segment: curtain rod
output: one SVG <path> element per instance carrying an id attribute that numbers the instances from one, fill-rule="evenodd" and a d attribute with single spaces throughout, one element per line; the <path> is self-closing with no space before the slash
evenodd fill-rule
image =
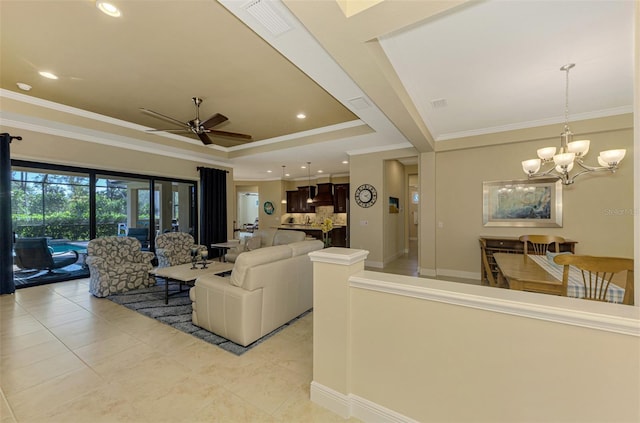
<path id="1" fill-rule="evenodd" d="M 197 169 L 199 171 L 203 169 L 209 169 L 222 170 L 220 169 L 212 168 L 208 168 L 200 166 L 198 166 Z M 226 173 L 230 173 L 229 171 L 225 170 L 223 171 Z"/>

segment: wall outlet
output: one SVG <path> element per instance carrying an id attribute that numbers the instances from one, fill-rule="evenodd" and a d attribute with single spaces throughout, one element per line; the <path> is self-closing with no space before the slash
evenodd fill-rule
<path id="1" fill-rule="evenodd" d="M 368 220 L 361 220 L 360 223 L 361 226 L 368 226 Z"/>

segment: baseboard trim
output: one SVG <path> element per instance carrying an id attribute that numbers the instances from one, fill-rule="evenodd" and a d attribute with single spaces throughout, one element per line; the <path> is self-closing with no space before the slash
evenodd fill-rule
<path id="1" fill-rule="evenodd" d="M 420 274 L 421 276 L 425 276 L 433 278 L 436 278 L 437 274 L 435 269 L 429 268 L 421 268 L 420 270 Z"/>
<path id="2" fill-rule="evenodd" d="M 480 280 L 481 277 L 479 272 L 470 272 L 448 269 L 440 269 L 441 268 L 437 269 L 437 276 L 453 277 L 464 279 Z"/>
<path id="3" fill-rule="evenodd" d="M 325 386 L 312 380 L 310 388 L 310 397 L 311 401 L 333 412 L 346 419 L 350 417 L 351 415 L 349 400 L 348 396 Z"/>
<path id="4" fill-rule="evenodd" d="M 329 388 L 312 380 L 310 391 L 311 401 L 339 415 L 343 418 L 355 417 L 365 422 L 396 423 L 418 423 L 418 422 L 401 414 L 361 397 L 351 394 L 346 395 Z"/>
<path id="5" fill-rule="evenodd" d="M 384 264 L 381 262 L 375 261 L 365 260 L 365 267 L 378 268 L 382 269 L 383 267 L 384 269 Z"/>

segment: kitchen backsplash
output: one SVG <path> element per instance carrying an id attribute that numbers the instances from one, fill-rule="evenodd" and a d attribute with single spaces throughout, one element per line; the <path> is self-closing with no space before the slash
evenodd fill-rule
<path id="1" fill-rule="evenodd" d="M 315 208 L 315 213 L 290 213 L 282 215 L 281 219 L 281 223 L 285 223 L 306 224 L 308 218 L 310 223 L 321 223 L 326 218 L 331 218 L 334 225 L 338 225 L 345 226 L 347 223 L 347 213 L 334 213 L 333 210 L 334 210 L 333 206 L 319 206 Z"/>

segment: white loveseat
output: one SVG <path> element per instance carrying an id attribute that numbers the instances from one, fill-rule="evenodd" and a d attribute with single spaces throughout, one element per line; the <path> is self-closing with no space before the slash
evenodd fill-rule
<path id="1" fill-rule="evenodd" d="M 229 250 L 225 255 L 225 260 L 228 262 L 235 262 L 240 253 L 254 250 L 259 248 L 263 248 L 272 246 L 289 244 L 295 242 L 303 241 L 306 236 L 305 232 L 292 230 L 284 230 L 272 228 L 267 229 L 261 229 L 254 232 L 252 237 L 247 238 L 235 248 Z"/>
<path id="2" fill-rule="evenodd" d="M 313 307 L 313 269 L 308 253 L 322 249 L 324 244 L 320 241 L 314 240 L 269 247 L 245 252 L 238 257 L 230 277 L 222 277 L 214 275 L 206 275 L 199 277 L 190 292 L 193 307 L 192 320 L 193 324 L 226 338 L 245 347 Z"/>

